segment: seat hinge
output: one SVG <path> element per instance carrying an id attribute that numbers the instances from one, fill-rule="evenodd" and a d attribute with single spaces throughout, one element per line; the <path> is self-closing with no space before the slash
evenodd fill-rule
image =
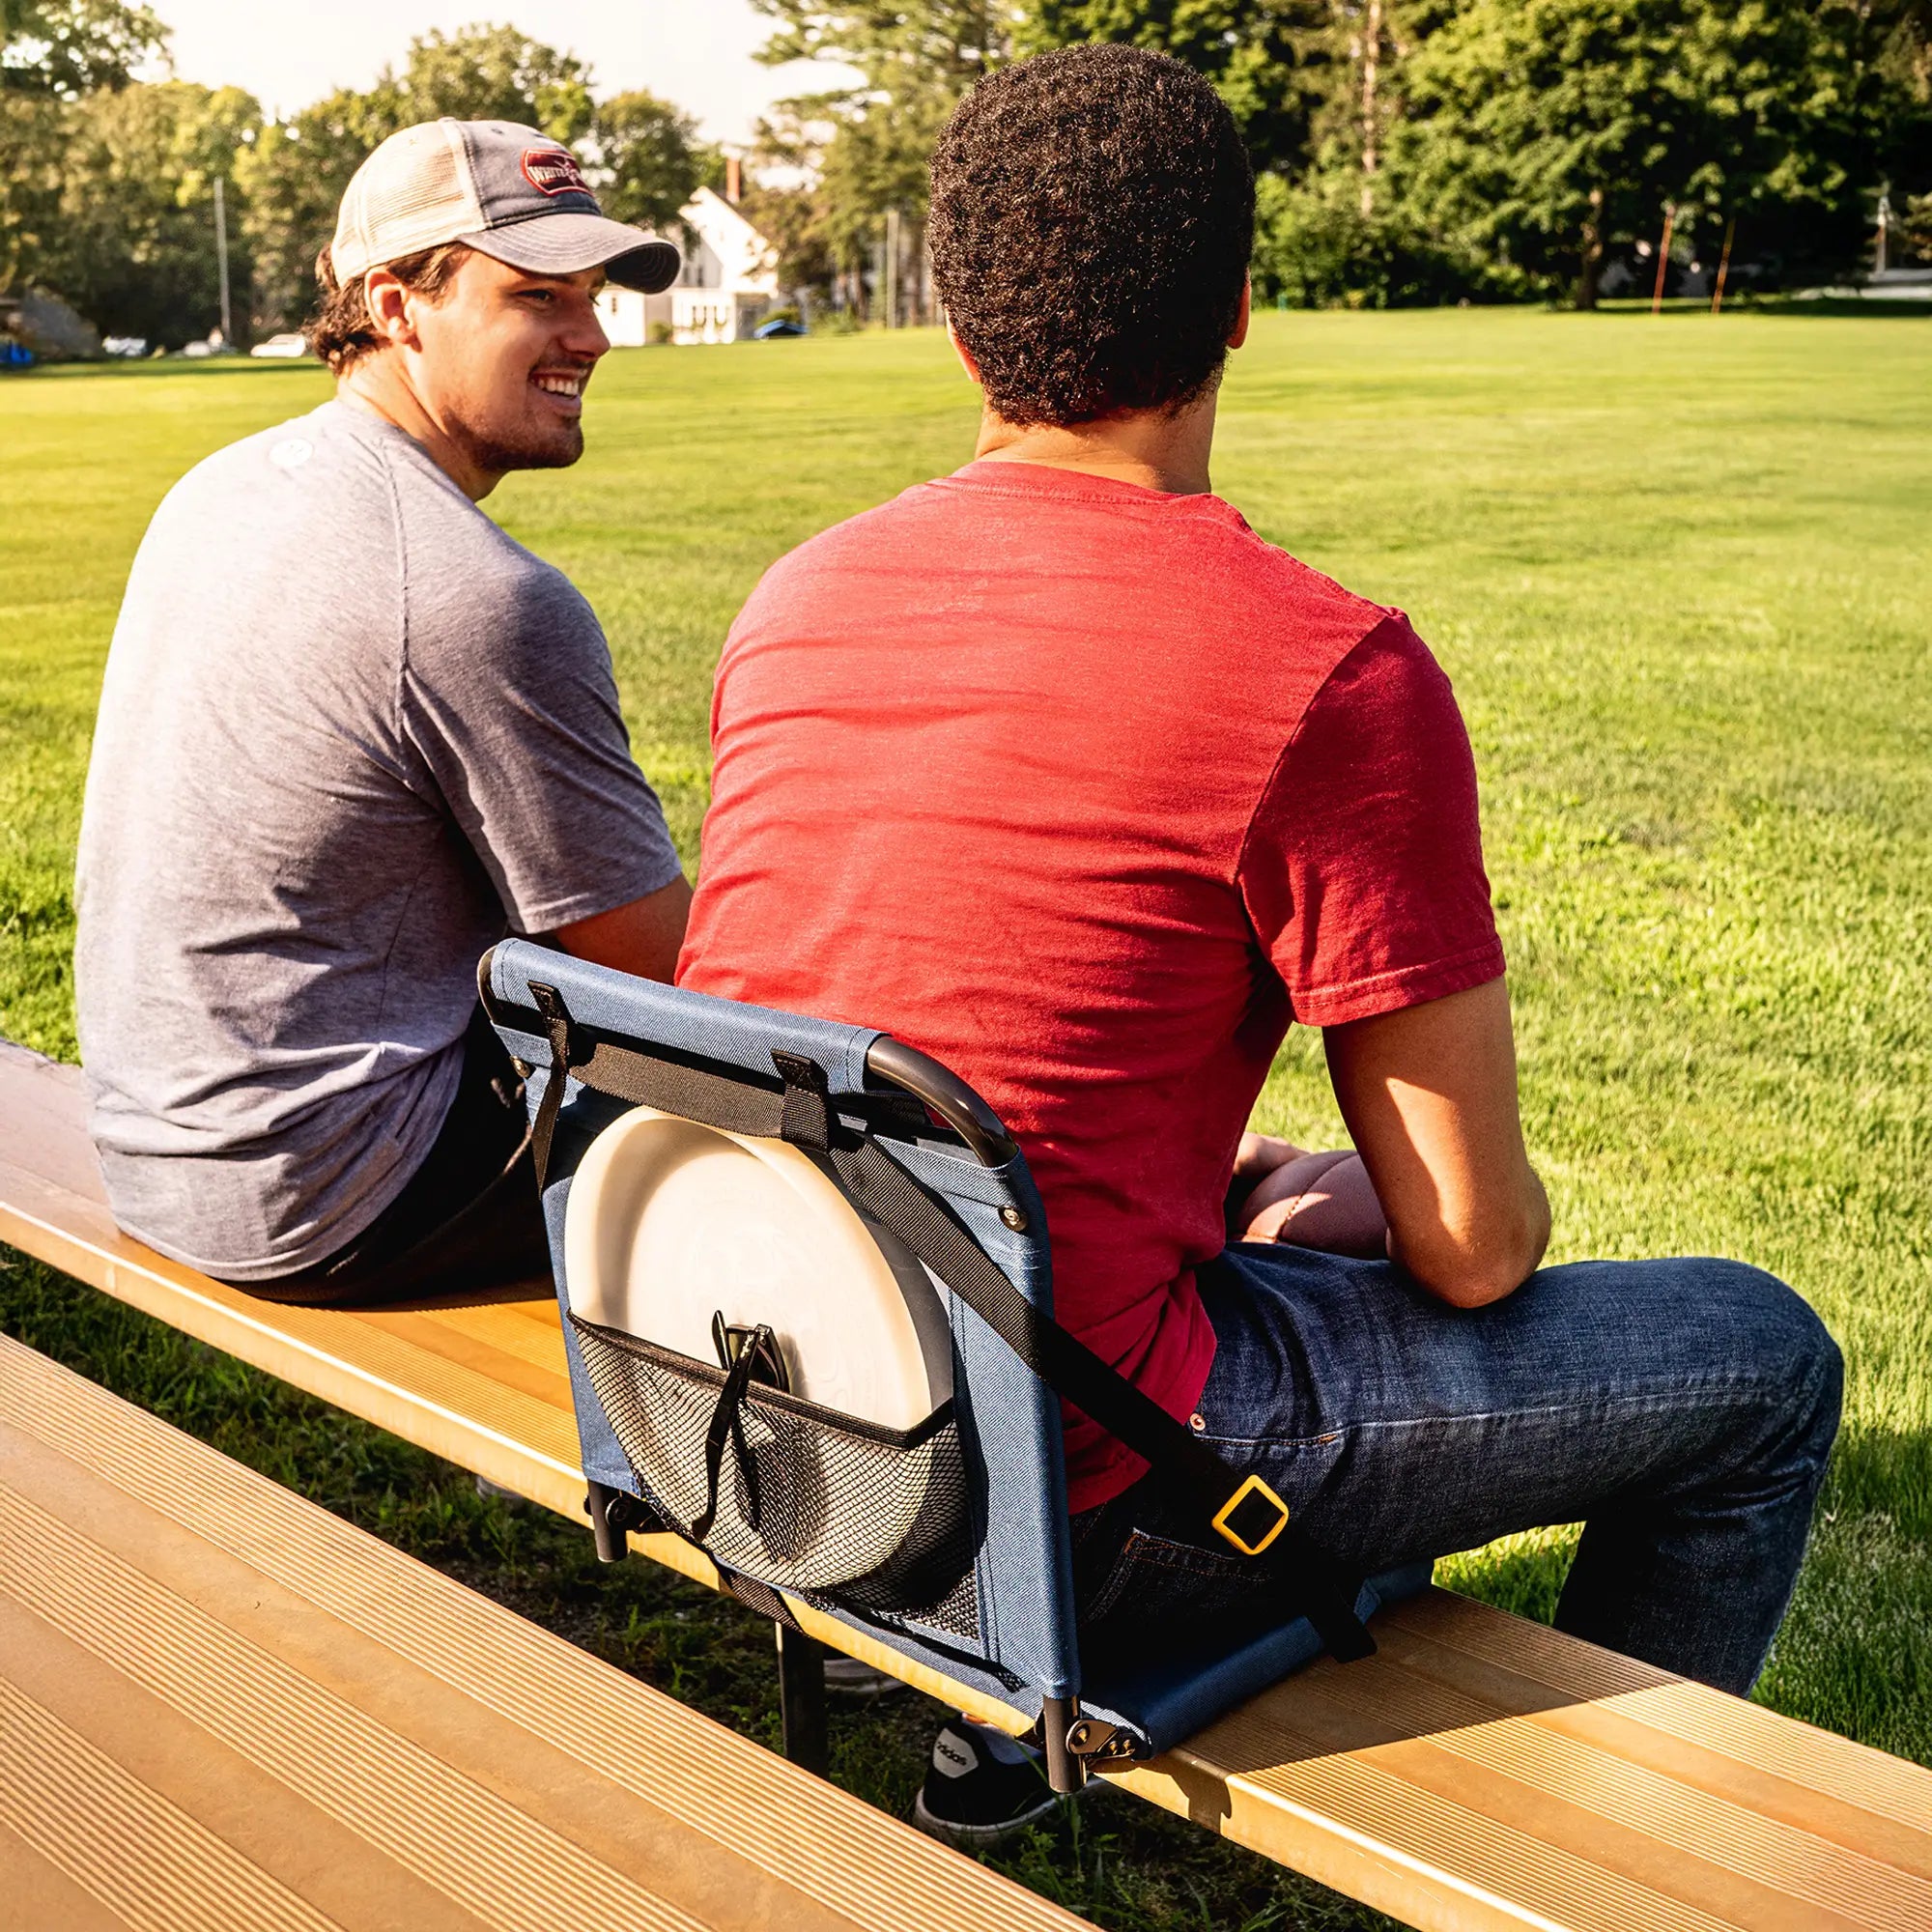
<path id="1" fill-rule="evenodd" d="M 1066 1743 L 1068 1752 L 1089 1768 L 1131 1762 L 1140 1751 L 1139 1740 L 1130 1731 L 1096 1718 L 1082 1716 L 1068 1729 Z"/>

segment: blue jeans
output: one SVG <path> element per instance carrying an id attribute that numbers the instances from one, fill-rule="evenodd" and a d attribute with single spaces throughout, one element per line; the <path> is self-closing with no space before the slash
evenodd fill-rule
<path id="1" fill-rule="evenodd" d="M 1239 1244 L 1198 1275 L 1219 1347 L 1194 1425 L 1233 1465 L 1264 1476 L 1317 1545 L 1359 1575 L 1472 1548 L 1524 1528 L 1581 1520 L 1585 1527 L 1555 1616 L 1561 1630 L 1740 1694 L 1754 1683 L 1790 1598 L 1840 1410 L 1841 1355 L 1819 1319 L 1792 1290 L 1758 1269 L 1718 1259 L 1582 1264 L 1545 1269 L 1501 1303 L 1461 1312 L 1431 1298 L 1396 1267 L 1283 1245 Z M 1151 1474 L 1121 1497 L 1074 1520 L 1075 1570 L 1085 1644 L 1144 1646 L 1163 1622 L 1270 1615 L 1264 1582 L 1201 1521 L 1199 1510 Z"/>

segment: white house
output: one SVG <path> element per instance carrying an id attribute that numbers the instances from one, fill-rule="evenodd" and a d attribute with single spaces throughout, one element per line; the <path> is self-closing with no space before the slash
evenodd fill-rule
<path id="1" fill-rule="evenodd" d="M 668 325 L 672 342 L 682 344 L 731 342 L 749 335 L 779 297 L 775 250 L 730 200 L 701 185 L 679 213 L 688 233 L 681 239 L 686 260 L 674 286 L 656 296 L 609 286 L 598 298 L 599 316 L 613 346 L 639 346 L 651 341 L 654 325 Z"/>

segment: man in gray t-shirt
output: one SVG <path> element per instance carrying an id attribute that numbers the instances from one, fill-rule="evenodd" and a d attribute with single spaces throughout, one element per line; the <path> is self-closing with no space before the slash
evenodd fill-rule
<path id="1" fill-rule="evenodd" d="M 335 401 L 214 454 L 175 487 L 155 516 L 131 573 L 107 666 L 87 789 L 78 868 L 77 1002 L 96 1137 L 116 1219 L 160 1251 L 226 1279 L 308 1300 L 435 1284 L 453 1259 L 530 1263 L 540 1231 L 510 1063 L 474 1020 L 476 958 L 509 928 L 626 970 L 669 978 L 690 896 L 655 795 L 632 759 L 603 633 L 583 598 L 475 507 L 505 470 L 575 461 L 583 384 L 607 346 L 592 306 L 606 272 L 659 287 L 676 270 L 675 250 L 601 216 L 565 151 L 525 128 L 446 122 L 405 131 L 371 157 L 350 191 L 326 272 L 317 345 L 339 375 Z"/>

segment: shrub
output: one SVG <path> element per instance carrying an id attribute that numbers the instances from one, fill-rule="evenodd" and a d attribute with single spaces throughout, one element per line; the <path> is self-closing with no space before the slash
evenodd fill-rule
<path id="1" fill-rule="evenodd" d="M 1384 308 L 1434 305 L 1464 299 L 1496 299 L 1520 293 L 1486 265 L 1461 257 L 1427 237 L 1401 211 L 1362 213 L 1359 176 L 1315 174 L 1294 185 L 1276 175 L 1263 175 L 1257 182 L 1257 230 L 1253 272 L 1257 300 L 1293 307 Z"/>

